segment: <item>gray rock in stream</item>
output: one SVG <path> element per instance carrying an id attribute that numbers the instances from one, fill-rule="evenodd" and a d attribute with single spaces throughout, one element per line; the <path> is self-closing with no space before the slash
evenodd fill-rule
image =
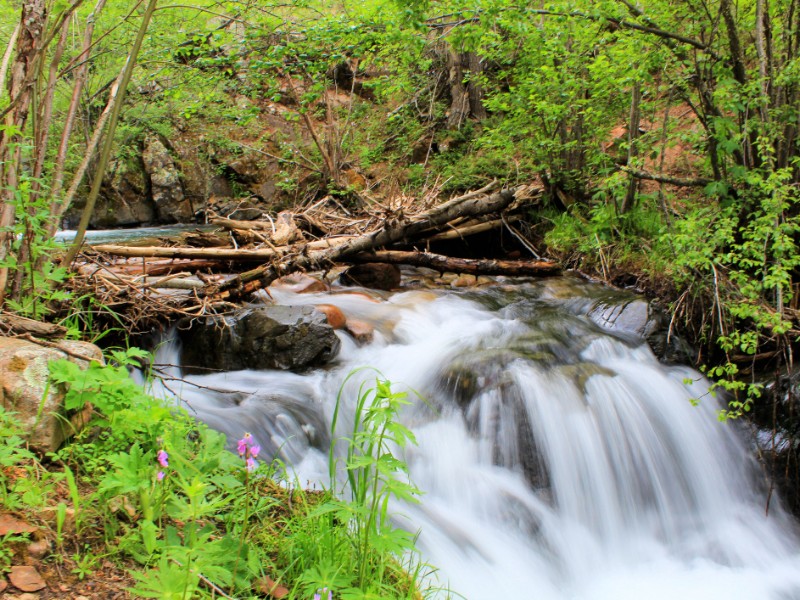
<path id="1" fill-rule="evenodd" d="M 642 298 L 629 299 L 625 302 L 621 297 L 611 302 L 600 299 L 596 300 L 586 315 L 595 323 L 616 337 L 645 340 L 659 359 L 666 362 L 683 363 L 690 363 L 692 359 L 691 350 L 684 340 L 670 331 L 669 317 L 657 305 Z"/>
<path id="2" fill-rule="evenodd" d="M 340 341 L 322 313 L 309 306 L 267 306 L 245 309 L 231 316 L 216 316 L 192 320 L 188 326 L 178 328 L 182 344 L 181 363 L 185 373 L 203 373 L 209 370 L 274 369 L 301 371 L 324 365 L 337 356 L 340 346 Z"/>

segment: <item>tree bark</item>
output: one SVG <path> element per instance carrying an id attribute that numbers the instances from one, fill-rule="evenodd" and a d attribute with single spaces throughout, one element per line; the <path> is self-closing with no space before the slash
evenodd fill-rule
<path id="1" fill-rule="evenodd" d="M 403 264 L 426 267 L 436 270 L 477 275 L 539 276 L 547 276 L 559 273 L 562 268 L 556 263 L 541 261 L 519 261 L 484 259 L 470 259 L 450 257 L 431 253 L 404 251 L 380 251 L 368 253 L 362 253 L 346 257 L 346 262 L 363 263 L 380 263 Z"/>
<path id="2" fill-rule="evenodd" d="M 15 218 L 15 195 L 19 183 L 18 174 L 21 157 L 20 136 L 26 125 L 31 102 L 31 82 L 35 79 L 37 56 L 40 53 L 46 18 L 45 0 L 25 0 L 23 4 L 17 46 L 16 57 L 11 67 L 8 85 L 9 97 L 14 107 L 5 115 L 4 124 L 6 128 L 0 135 L 0 202 L 0 263 L 5 262 L 10 254 L 13 237 L 11 229 Z M 0 306 L 4 303 L 8 278 L 8 267 L 0 267 Z"/>
<path id="3" fill-rule="evenodd" d="M 88 59 L 92 43 L 96 18 L 105 6 L 106 0 L 98 0 L 92 13 L 87 17 L 81 53 L 75 59 L 78 63 L 74 76 L 75 81 L 61 137 L 53 171 L 51 190 L 50 221 L 48 225 L 48 233 L 52 236 L 57 229 L 60 218 L 63 212 L 61 208 L 62 204 L 68 204 L 61 201 L 61 193 L 63 188 L 65 168 L 70 139 L 80 103 L 80 99 L 87 79 L 90 64 Z M 94 154 L 94 146 L 90 146 L 85 153 L 90 157 Z M 98 124 L 101 130 L 105 123 L 103 118 L 102 125 Z"/>
<path id="4" fill-rule="evenodd" d="M 123 257 L 225 260 L 241 262 L 262 262 L 292 254 L 300 254 L 332 248 L 346 243 L 352 240 L 354 236 L 344 236 L 339 238 L 332 238 L 314 241 L 307 244 L 255 250 L 228 248 L 181 248 L 159 247 L 138 247 L 114 245 L 98 245 L 91 248 L 98 252 Z"/>
<path id="5" fill-rule="evenodd" d="M 127 86 L 132 76 L 141 46 L 157 4 L 158 0 L 149 0 L 133 46 L 128 56 L 123 72 L 118 94 L 111 111 L 106 139 L 100 158 L 100 162 L 95 173 L 93 183 L 76 232 L 76 237 L 65 258 L 65 264 L 71 264 L 81 247 L 85 233 L 93 212 L 95 203 L 99 194 L 103 176 L 109 161 L 113 145 L 113 139 L 116 126 L 122 108 Z"/>

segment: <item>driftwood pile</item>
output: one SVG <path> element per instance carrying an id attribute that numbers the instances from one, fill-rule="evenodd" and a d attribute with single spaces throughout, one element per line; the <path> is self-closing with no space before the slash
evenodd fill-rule
<path id="1" fill-rule="evenodd" d="M 512 224 L 518 219 L 513 211 L 537 198 L 540 192 L 537 187 L 527 186 L 493 192 L 491 185 L 423 210 L 412 210 L 418 203 L 409 202 L 392 208 L 369 206 L 361 218 L 355 217 L 334 199 L 327 197 L 301 212 L 279 214 L 277 218 L 260 221 L 239 221 L 223 218 L 210 219 L 226 235 L 194 234 L 189 240 L 195 247 L 99 245 L 87 250 L 78 269 L 77 287 L 90 288 L 93 295 L 117 313 L 127 313 L 130 322 L 146 320 L 146 314 L 197 316 L 229 309 L 234 302 L 244 299 L 281 277 L 297 271 L 328 270 L 336 264 L 379 263 L 403 264 L 428 267 L 436 270 L 477 275 L 550 275 L 559 272 L 558 264 L 541 260 L 533 248 Z M 462 259 L 418 250 L 435 241 L 461 238 L 503 226 L 532 253 L 532 260 Z M 231 276 L 207 275 L 202 273 L 237 271 L 249 263 L 259 266 Z M 335 209 L 325 206 L 325 200 L 334 205 Z"/>

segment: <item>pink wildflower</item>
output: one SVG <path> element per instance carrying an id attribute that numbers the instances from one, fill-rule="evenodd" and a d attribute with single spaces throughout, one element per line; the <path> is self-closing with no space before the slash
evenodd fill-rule
<path id="1" fill-rule="evenodd" d="M 163 471 L 159 471 L 157 474 L 157 479 L 158 481 L 162 481 L 163 480 L 165 476 L 165 472 Z"/>
<path id="2" fill-rule="evenodd" d="M 239 456 L 244 458 L 246 462 L 246 470 L 251 471 L 257 467 L 257 462 L 255 459 L 260 452 L 261 448 L 255 441 L 250 433 L 245 433 L 242 439 L 238 440 L 237 445 L 237 449 Z"/>
<path id="3" fill-rule="evenodd" d="M 242 439 L 238 440 L 237 445 L 237 449 L 239 456 L 245 456 L 247 451 L 248 447 L 252 446 L 253 442 L 252 437 L 250 433 L 245 433 Z"/>
<path id="4" fill-rule="evenodd" d="M 161 449 L 157 455 L 157 460 L 160 465 L 165 468 L 169 466 L 168 462 L 168 458 L 169 458 L 168 454 L 165 450 Z"/>

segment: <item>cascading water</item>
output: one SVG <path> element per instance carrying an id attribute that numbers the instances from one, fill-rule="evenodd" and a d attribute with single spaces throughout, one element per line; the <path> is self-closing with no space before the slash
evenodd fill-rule
<path id="1" fill-rule="evenodd" d="M 572 280 L 558 279 L 462 293 L 421 291 L 398 293 L 380 302 L 358 294 L 295 295 L 277 289 L 271 293 L 280 304 L 336 304 L 346 315 L 370 322 L 375 328 L 375 341 L 361 347 L 343 333 L 341 354 L 333 366 L 307 374 L 246 371 L 187 377 L 194 385 L 170 386 L 199 418 L 236 440 L 246 430 L 293 465 L 302 481 L 325 483 L 328 428 L 339 388 L 352 368 L 374 366 L 398 387 L 414 389 L 424 397 L 401 416 L 415 431 L 419 446 L 405 450 L 412 479 L 425 493 L 419 506 L 396 506 L 402 525 L 420 533 L 418 544 L 424 559 L 439 569 L 439 581 L 470 600 L 513 598 L 609 600 L 796 600 L 800 599 L 800 545 L 794 523 L 774 501 L 767 516 L 757 470 L 734 425 L 717 421 L 718 402 L 708 392 L 708 384 L 692 369 L 661 365 L 645 344 L 610 335 L 584 315 L 592 288 Z M 375 376 L 366 370 L 350 380 L 342 396 L 351 415 L 359 383 Z"/>

